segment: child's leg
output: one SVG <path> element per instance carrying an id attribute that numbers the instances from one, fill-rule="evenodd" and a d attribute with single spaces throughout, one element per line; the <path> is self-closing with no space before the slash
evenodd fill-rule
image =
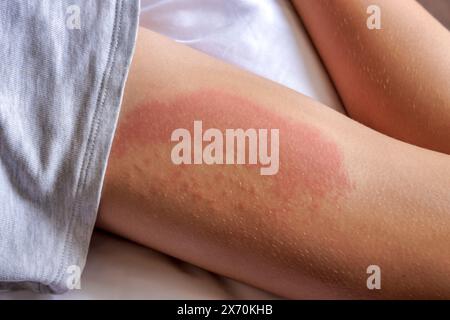
<path id="1" fill-rule="evenodd" d="M 105 181 L 98 223 L 99 227 L 211 270 L 246 282 L 287 297 L 347 297 L 351 296 L 416 297 L 435 297 L 449 293 L 450 197 L 449 193 L 450 157 L 399 142 L 368 129 L 340 114 L 298 93 L 228 65 L 148 31 L 140 30 L 137 48 L 127 85 L 122 110 Z M 185 155 L 188 161 L 209 161 L 218 154 L 207 152 L 208 142 L 203 143 L 203 153 L 174 153 L 171 137 L 176 129 L 185 128 L 194 135 L 194 121 L 202 121 L 203 133 L 213 127 L 217 139 L 229 129 L 279 129 L 279 157 L 275 157 L 277 145 L 272 146 L 272 160 L 262 165 L 260 155 L 247 148 L 246 164 L 173 164 Z M 383 289 L 377 293 L 366 288 L 366 268 L 374 264 L 382 267 Z M 255 136 L 265 148 L 263 136 Z M 258 164 L 248 164 L 253 155 Z M 225 147 L 224 159 L 230 155 Z M 276 141 L 275 130 L 271 142 Z"/>
<path id="2" fill-rule="evenodd" d="M 450 154 L 450 32 L 441 25 L 418 4 L 412 0 L 319 0 L 315 1 L 301 0 L 293 0 L 335 84 L 349 114 L 353 118 L 379 131 L 394 137 L 417 145 Z M 381 29 L 369 29 L 367 23 L 371 27 L 376 25 L 376 17 L 380 17 Z"/>

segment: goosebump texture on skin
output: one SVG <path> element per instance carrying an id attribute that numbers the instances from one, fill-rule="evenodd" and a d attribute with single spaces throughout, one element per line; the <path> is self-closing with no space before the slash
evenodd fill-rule
<path id="1" fill-rule="evenodd" d="M 249 128 L 262 129 L 279 129 L 279 172 L 271 176 L 263 176 L 264 182 L 270 184 L 271 196 L 283 201 L 289 201 L 298 194 L 304 194 L 309 203 L 310 210 L 321 206 L 321 201 L 335 201 L 352 188 L 343 163 L 343 156 L 335 142 L 324 134 L 317 128 L 309 124 L 291 120 L 287 117 L 278 115 L 267 108 L 244 97 L 215 89 L 203 89 L 192 92 L 179 94 L 169 101 L 162 101 L 154 100 L 142 102 L 126 115 L 118 129 L 112 152 L 114 157 L 120 158 L 142 146 L 150 144 L 174 146 L 175 142 L 171 141 L 171 133 L 178 128 L 192 128 L 194 121 L 202 120 L 204 126 L 210 128 L 216 128 L 222 131 L 232 128 L 241 128 L 245 130 Z M 259 171 L 260 166 L 252 165 L 245 165 L 245 169 L 256 175 Z M 209 165 L 203 164 L 204 170 L 211 170 L 215 167 L 224 165 Z M 170 148 L 166 148 L 168 154 L 161 157 L 171 162 Z M 178 170 L 193 170 L 188 166 L 180 165 Z"/>

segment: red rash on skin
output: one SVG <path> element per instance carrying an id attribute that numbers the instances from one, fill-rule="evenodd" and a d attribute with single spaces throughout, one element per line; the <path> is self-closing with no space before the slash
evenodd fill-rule
<path id="1" fill-rule="evenodd" d="M 151 101 L 140 104 L 125 116 L 118 127 L 112 150 L 112 156 L 119 158 L 125 156 L 129 150 L 148 144 L 168 144 L 174 146 L 177 142 L 170 141 L 173 130 L 180 128 L 187 128 L 193 136 L 193 128 L 194 120 L 203 120 L 203 132 L 209 128 L 218 128 L 224 133 L 226 129 L 234 129 L 241 128 L 245 130 L 250 128 L 259 129 L 268 129 L 270 138 L 270 129 L 279 129 L 280 148 L 279 159 L 279 170 L 276 175 L 268 176 L 261 176 L 261 179 L 273 179 L 272 194 L 286 201 L 299 192 L 303 193 L 308 192 L 311 198 L 311 207 L 317 207 L 324 197 L 328 196 L 331 200 L 335 200 L 348 191 L 351 185 L 343 164 L 343 157 L 337 145 L 314 126 L 285 118 L 249 100 L 239 96 L 217 90 L 208 89 L 180 95 L 168 102 Z M 262 165 L 246 165 L 257 174 Z M 171 161 L 169 150 L 166 161 Z"/>

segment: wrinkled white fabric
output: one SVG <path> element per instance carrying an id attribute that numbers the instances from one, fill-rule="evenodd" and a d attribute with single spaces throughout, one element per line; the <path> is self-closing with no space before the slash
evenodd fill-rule
<path id="1" fill-rule="evenodd" d="M 289 1 L 285 0 L 165 0 L 141 0 L 141 25 L 160 33 L 180 42 L 223 60 L 232 63 L 261 76 L 272 80 L 313 98 L 336 110 L 345 113 L 331 82 L 298 16 Z"/>

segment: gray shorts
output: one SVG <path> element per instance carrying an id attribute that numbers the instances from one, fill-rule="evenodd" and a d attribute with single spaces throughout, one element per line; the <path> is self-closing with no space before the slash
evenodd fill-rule
<path id="1" fill-rule="evenodd" d="M 138 22 L 139 0 L 0 0 L 0 260 L 0 289 L 29 288 L 36 291 L 60 293 L 74 287 L 84 266 L 90 239 L 95 222 L 107 160 L 118 116 L 125 82 L 135 44 Z"/>

